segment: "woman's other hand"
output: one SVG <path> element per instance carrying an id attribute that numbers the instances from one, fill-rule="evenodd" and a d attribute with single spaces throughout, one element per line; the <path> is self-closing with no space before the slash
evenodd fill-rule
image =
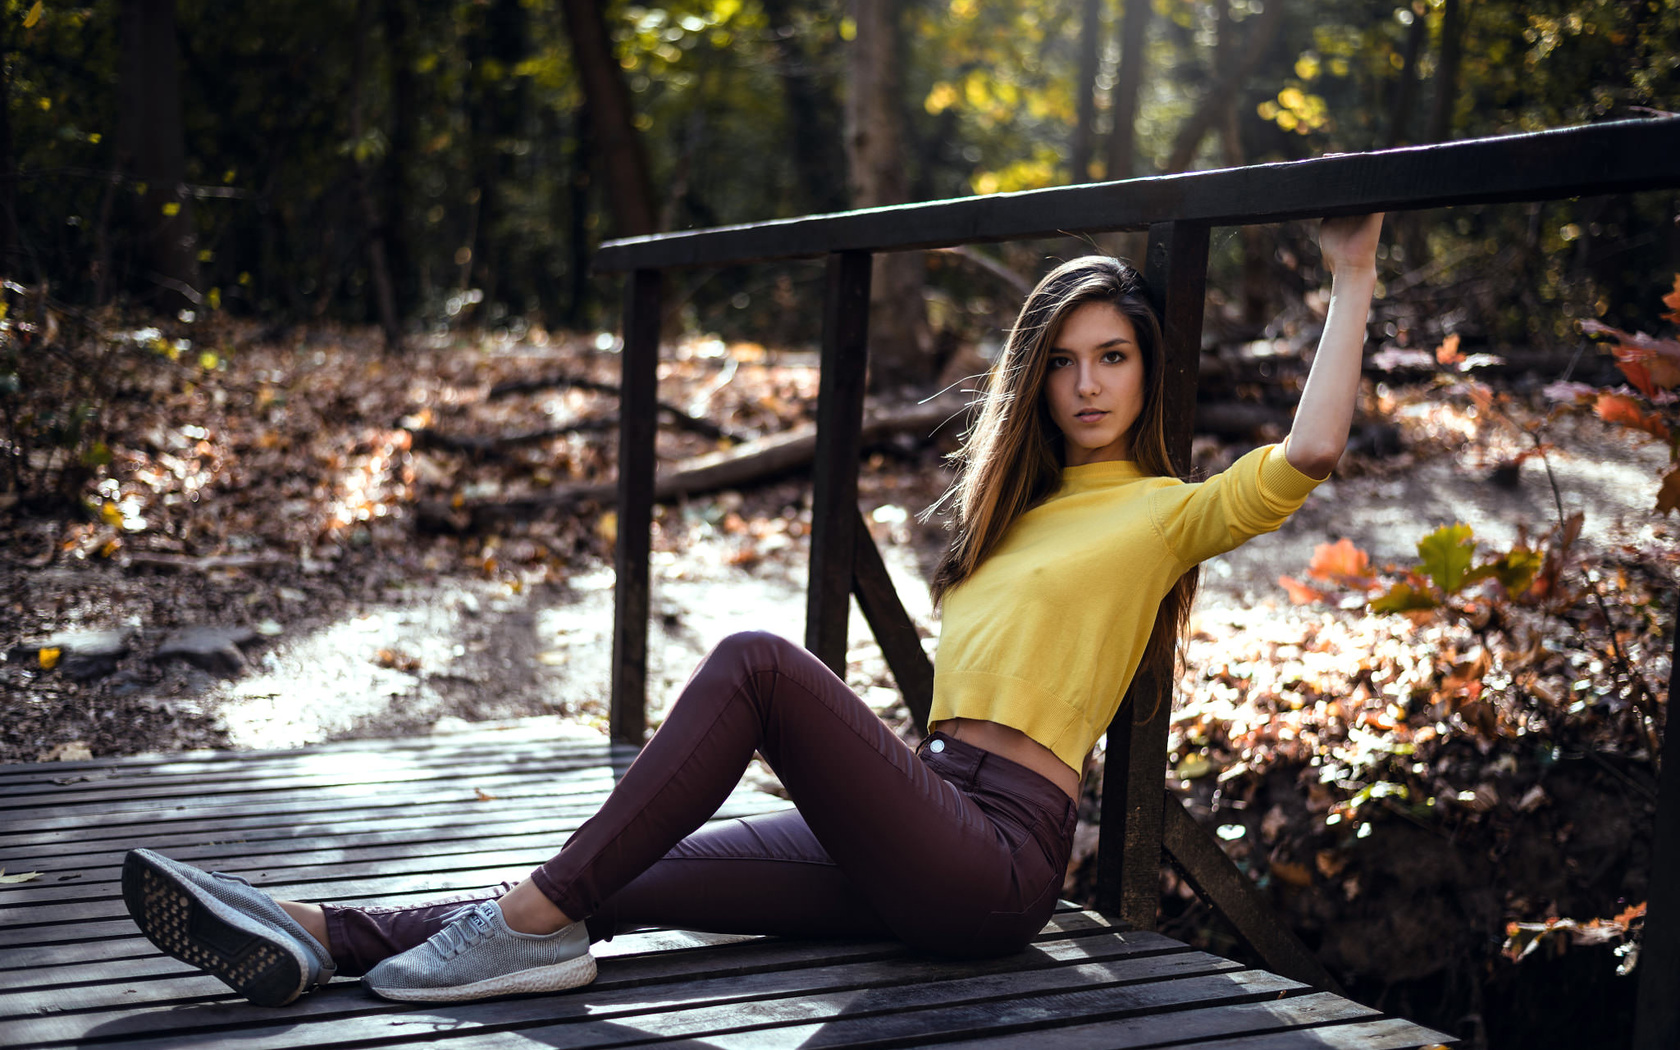
<path id="1" fill-rule="evenodd" d="M 1332 278 L 1330 302 L 1321 338 L 1284 448 L 1287 461 L 1312 478 L 1323 479 L 1332 472 L 1344 448 L 1351 423 L 1361 370 L 1363 346 L 1371 299 L 1376 284 L 1375 253 L 1384 215 L 1379 214 L 1324 219 L 1318 234 L 1323 258 Z"/>
<path id="2" fill-rule="evenodd" d="M 1321 220 L 1319 241 L 1324 263 L 1332 275 L 1347 274 L 1375 270 L 1375 254 L 1384 217 L 1383 212 L 1364 216 L 1346 216 Z"/>

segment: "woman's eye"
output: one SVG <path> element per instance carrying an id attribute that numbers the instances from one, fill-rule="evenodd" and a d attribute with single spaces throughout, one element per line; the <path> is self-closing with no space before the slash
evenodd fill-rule
<path id="1" fill-rule="evenodd" d="M 1110 351 L 1105 353 L 1103 359 L 1106 363 L 1115 364 L 1122 363 L 1125 359 L 1124 353 L 1120 351 Z"/>
<path id="2" fill-rule="evenodd" d="M 1068 358 L 1061 356 L 1054 356 L 1049 359 L 1048 366 L 1051 370 L 1058 369 L 1065 366 L 1070 363 Z"/>

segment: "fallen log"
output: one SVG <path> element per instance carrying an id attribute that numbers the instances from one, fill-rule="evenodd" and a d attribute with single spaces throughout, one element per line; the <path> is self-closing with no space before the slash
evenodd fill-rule
<path id="1" fill-rule="evenodd" d="M 622 388 L 616 384 L 570 373 L 556 373 L 534 379 L 509 380 L 493 385 L 486 395 L 487 401 L 522 393 L 529 393 L 557 387 L 568 387 L 620 397 Z M 708 420 L 694 416 L 675 405 L 660 400 L 657 407 L 678 427 L 714 439 L 744 440 L 740 436 Z M 616 417 L 611 417 L 610 422 L 616 423 Z"/>
<path id="2" fill-rule="evenodd" d="M 684 460 L 656 475 L 655 501 L 665 502 L 702 493 L 740 487 L 805 466 L 815 457 L 816 425 L 808 422 L 776 435 L 746 442 L 732 448 Z M 584 503 L 609 504 L 617 498 L 617 481 L 563 484 L 545 492 L 507 499 L 475 500 L 452 503 L 422 500 L 417 509 L 419 526 L 436 531 L 462 531 L 552 508 L 570 508 Z M 902 433 L 927 437 L 962 416 L 966 402 L 960 397 L 939 397 L 923 403 L 866 410 L 860 437 L 865 447 Z"/>
<path id="3" fill-rule="evenodd" d="M 130 566 L 199 571 L 210 571 L 272 567 L 298 563 L 298 556 L 275 552 L 261 552 L 234 554 L 196 556 L 163 552 L 135 551 L 122 556 L 121 563 Z"/>

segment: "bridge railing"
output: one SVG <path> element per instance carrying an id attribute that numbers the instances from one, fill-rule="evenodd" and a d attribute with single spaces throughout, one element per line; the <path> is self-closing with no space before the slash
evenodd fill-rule
<path id="1" fill-rule="evenodd" d="M 1181 469 L 1189 461 L 1211 228 L 1335 215 L 1564 198 L 1680 188 L 1680 118 L 1661 118 L 1236 168 L 853 211 L 609 241 L 593 259 L 597 271 L 625 272 L 614 645 L 611 724 L 614 738 L 638 744 L 644 738 L 649 584 L 648 561 L 655 479 L 656 366 L 665 270 L 814 257 L 827 258 L 805 645 L 843 676 L 849 599 L 855 593 L 913 715 L 924 728 L 931 700 L 932 670 L 856 506 L 873 253 L 1128 230 L 1148 230 L 1144 272 L 1162 322 L 1168 365 L 1168 451 Z M 1327 988 L 1335 984 L 1310 952 L 1279 924 L 1216 843 L 1163 789 L 1168 718 L 1148 715 L 1170 709 L 1170 684 L 1140 674 L 1108 733 L 1107 755 L 1127 764 L 1106 777 L 1098 858 L 1098 907 L 1146 930 L 1156 923 L 1159 860 L 1165 855 L 1275 971 Z M 1680 747 L 1662 764 L 1650 898 L 1640 961 L 1638 1048 L 1680 1047 L 1680 867 Z"/>

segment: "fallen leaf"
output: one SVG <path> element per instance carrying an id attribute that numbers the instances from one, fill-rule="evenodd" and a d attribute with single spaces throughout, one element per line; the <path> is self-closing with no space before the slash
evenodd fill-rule
<path id="1" fill-rule="evenodd" d="M 1668 440 L 1669 431 L 1666 425 L 1657 415 L 1644 413 L 1633 399 L 1625 395 L 1605 393 L 1599 396 L 1594 407 L 1596 414 L 1605 421 L 1644 432 L 1661 440 Z"/>
<path id="2" fill-rule="evenodd" d="M 1455 333 L 1447 336 L 1442 343 L 1435 351 L 1435 356 L 1438 363 L 1442 365 L 1455 364 L 1465 359 L 1459 351 L 1460 336 Z"/>
<path id="3" fill-rule="evenodd" d="M 498 799 L 500 797 L 484 791 L 484 790 L 475 788 L 475 794 L 478 801 L 489 801 Z"/>
<path id="4" fill-rule="evenodd" d="M 1680 324 L 1680 274 L 1676 274 L 1673 291 L 1663 297 L 1662 302 L 1670 308 L 1670 312 L 1662 315 L 1663 319 L 1672 323 Z"/>
<path id="5" fill-rule="evenodd" d="M 1655 508 L 1656 512 L 1665 515 L 1680 506 L 1680 467 L 1669 472 L 1663 479 L 1658 494 Z"/>
<path id="6" fill-rule="evenodd" d="M 376 654 L 374 663 L 379 667 L 398 670 L 407 673 L 415 673 L 421 666 L 421 662 L 418 658 L 396 649 L 380 649 Z"/>
<path id="7" fill-rule="evenodd" d="M 27 882 L 40 878 L 41 872 L 33 872 L 21 873 L 13 875 L 7 875 L 4 868 L 0 868 L 0 884 L 11 884 Z"/>
<path id="8" fill-rule="evenodd" d="M 1277 583 L 1285 589 L 1292 603 L 1298 605 L 1310 604 L 1329 600 L 1331 595 L 1321 590 L 1300 582 L 1289 576 L 1285 575 L 1278 577 Z"/>
<path id="9" fill-rule="evenodd" d="M 1369 582 L 1371 575 L 1369 555 L 1354 545 L 1348 538 L 1344 537 L 1333 544 L 1320 544 L 1316 548 L 1307 573 L 1314 578 L 1356 587 L 1363 586 Z"/>
<path id="10" fill-rule="evenodd" d="M 78 740 L 57 744 L 49 751 L 41 753 L 37 756 L 37 761 L 43 762 L 56 761 L 85 761 L 93 759 L 89 744 L 85 741 Z"/>
<path id="11" fill-rule="evenodd" d="M 62 649 L 55 647 L 42 647 L 38 653 L 38 663 L 42 670 L 51 670 L 59 664 L 62 654 Z"/>
<path id="12" fill-rule="evenodd" d="M 1285 861 L 1273 861 L 1269 868 L 1270 873 L 1278 880 L 1296 888 L 1305 888 L 1310 886 L 1313 880 L 1311 871 L 1304 863 Z"/>

